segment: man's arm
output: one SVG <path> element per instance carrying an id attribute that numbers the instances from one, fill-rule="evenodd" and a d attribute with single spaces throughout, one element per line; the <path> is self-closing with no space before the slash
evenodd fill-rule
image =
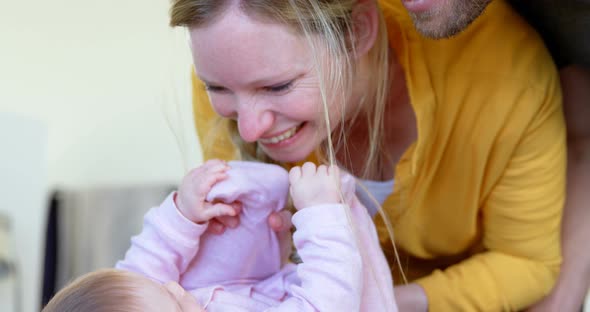
<path id="1" fill-rule="evenodd" d="M 551 293 L 541 301 L 531 308 L 531 311 L 579 311 L 590 285 L 590 250 L 587 246 L 590 235 L 590 95 L 590 71 L 577 66 L 569 66 L 560 71 L 568 136 L 568 163 L 566 203 L 563 216 L 562 231 L 562 244 L 563 262 L 557 282 Z"/>
<path id="2" fill-rule="evenodd" d="M 566 130 L 562 112 L 562 99 L 557 72 L 548 75 L 546 84 L 524 89 L 521 96 L 514 100 L 514 113 L 510 116 L 527 116 L 519 119 L 509 119 L 502 129 L 495 144 L 510 144 L 511 153 L 495 151 L 489 156 L 496 161 L 497 157 L 505 157 L 501 163 L 502 173 L 484 197 L 480 207 L 483 251 L 442 270 L 435 270 L 429 275 L 416 281 L 424 290 L 428 298 L 429 311 L 481 310 L 500 311 L 520 310 L 529 306 L 550 292 L 557 278 L 561 260 L 560 233 L 561 217 L 564 203 L 566 180 Z"/>

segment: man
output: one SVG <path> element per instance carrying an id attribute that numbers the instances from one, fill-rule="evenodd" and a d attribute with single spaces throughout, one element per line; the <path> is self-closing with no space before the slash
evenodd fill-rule
<path id="1" fill-rule="evenodd" d="M 568 174 L 567 197 L 562 224 L 562 245 L 563 261 L 561 273 L 552 292 L 540 302 L 530 308 L 534 311 L 579 311 L 590 285 L 590 248 L 586 245 L 590 235 L 590 169 L 590 30 L 590 0 L 511 0 L 512 5 L 540 32 L 560 69 L 560 74 L 563 91 L 564 106 L 568 135 Z M 408 11 L 417 29 L 425 36 L 435 39 L 442 39 L 456 35 L 465 29 L 481 15 L 491 0 L 401 0 Z"/>

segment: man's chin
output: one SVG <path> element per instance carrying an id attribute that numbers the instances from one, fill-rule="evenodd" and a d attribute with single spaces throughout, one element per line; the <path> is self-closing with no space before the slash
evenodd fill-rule
<path id="1" fill-rule="evenodd" d="M 440 39 L 449 38 L 459 34 L 467 28 L 478 18 L 482 15 L 491 0 L 468 0 L 472 2 L 463 3 L 460 1 L 450 2 L 454 4 L 451 8 L 449 6 L 435 10 L 418 13 L 409 12 L 415 27 L 424 36 L 433 39 Z"/>
<path id="2" fill-rule="evenodd" d="M 444 23 L 444 19 L 436 16 L 430 16 L 424 17 L 418 16 L 414 14 L 410 14 L 415 27 L 422 36 L 432 39 L 441 39 L 450 38 L 458 34 L 464 30 L 468 26 L 461 25 Z"/>

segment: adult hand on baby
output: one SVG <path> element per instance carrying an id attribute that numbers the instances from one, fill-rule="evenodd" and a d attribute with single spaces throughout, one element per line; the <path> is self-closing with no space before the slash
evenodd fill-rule
<path id="1" fill-rule="evenodd" d="M 184 178 L 178 191 L 174 199 L 176 205 L 181 213 L 188 219 L 196 223 L 203 223 L 215 218 L 220 219 L 224 217 L 236 217 L 240 211 L 240 207 L 238 203 L 228 204 L 219 202 L 213 203 L 206 201 L 206 197 L 214 184 L 226 178 L 227 176 L 226 171 L 230 168 L 224 161 L 218 160 L 209 160 L 204 164 L 189 172 Z"/>
<path id="2" fill-rule="evenodd" d="M 315 164 L 308 162 L 302 166 L 292 168 L 289 174 L 289 178 L 291 186 L 290 191 L 294 206 L 299 210 L 311 206 L 329 203 L 337 203 L 341 202 L 340 191 L 340 179 L 338 167 L 321 165 L 316 168 Z"/>

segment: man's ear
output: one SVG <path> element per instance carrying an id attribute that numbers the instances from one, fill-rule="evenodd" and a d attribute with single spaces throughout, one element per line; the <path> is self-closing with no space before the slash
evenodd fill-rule
<path id="1" fill-rule="evenodd" d="M 358 0 L 353 9 L 352 14 L 354 37 L 355 58 L 359 58 L 367 53 L 374 45 L 377 36 L 379 24 L 379 18 L 378 9 L 379 9 L 375 0 Z"/>

